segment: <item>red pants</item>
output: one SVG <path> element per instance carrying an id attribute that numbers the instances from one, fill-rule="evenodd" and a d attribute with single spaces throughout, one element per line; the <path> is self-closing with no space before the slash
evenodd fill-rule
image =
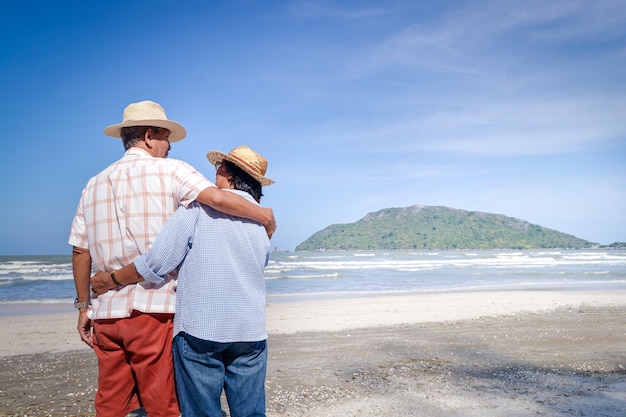
<path id="1" fill-rule="evenodd" d="M 130 318 L 106 320 L 94 320 L 93 332 L 94 349 L 98 358 L 98 389 L 95 400 L 96 416 L 101 417 L 124 417 L 131 411 L 143 406 L 149 417 L 178 417 L 180 413 L 175 392 L 172 349 L 173 314 L 145 314 L 135 310 Z"/>

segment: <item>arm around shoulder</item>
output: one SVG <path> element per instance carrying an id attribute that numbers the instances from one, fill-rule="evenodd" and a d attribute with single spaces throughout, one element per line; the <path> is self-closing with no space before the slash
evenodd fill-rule
<path id="1" fill-rule="evenodd" d="M 271 238 L 276 229 L 276 223 L 272 209 L 259 206 L 248 201 L 242 197 L 237 195 L 220 189 L 216 187 L 208 187 L 199 194 L 196 200 L 226 214 L 251 219 L 260 222 L 265 226 L 268 236 Z"/>

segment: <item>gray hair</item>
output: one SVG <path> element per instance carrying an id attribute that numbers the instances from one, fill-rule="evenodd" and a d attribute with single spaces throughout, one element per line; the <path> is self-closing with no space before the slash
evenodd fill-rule
<path id="1" fill-rule="evenodd" d="M 144 136 L 148 129 L 152 130 L 153 134 L 158 134 L 161 128 L 157 127 L 149 126 L 134 126 L 130 127 L 123 127 L 120 132 L 120 136 L 123 142 L 124 148 L 126 151 L 132 147 L 137 143 L 142 140 Z"/>

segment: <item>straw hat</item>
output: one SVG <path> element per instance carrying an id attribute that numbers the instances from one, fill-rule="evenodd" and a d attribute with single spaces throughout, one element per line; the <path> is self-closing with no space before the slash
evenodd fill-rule
<path id="1" fill-rule="evenodd" d="M 236 165 L 250 175 L 263 186 L 267 186 L 273 184 L 275 181 L 264 176 L 267 170 L 268 162 L 264 157 L 257 153 L 247 146 L 243 145 L 232 149 L 227 155 L 219 151 L 212 151 L 206 154 L 210 163 L 214 165 L 219 162 L 226 160 Z"/>
<path id="2" fill-rule="evenodd" d="M 186 135 L 186 130 L 182 125 L 174 121 L 167 119 L 165 112 L 162 106 L 154 102 L 148 100 L 129 104 L 124 110 L 122 123 L 109 126 L 104 129 L 104 133 L 108 136 L 119 138 L 121 137 L 121 130 L 123 127 L 144 126 L 165 128 L 170 131 L 169 142 L 174 142 L 182 140 Z"/>

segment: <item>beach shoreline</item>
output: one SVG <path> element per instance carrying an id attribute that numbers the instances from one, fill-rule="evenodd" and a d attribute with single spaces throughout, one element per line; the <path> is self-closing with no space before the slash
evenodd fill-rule
<path id="1" fill-rule="evenodd" d="M 626 291 L 530 291 L 485 291 L 380 295 L 269 303 L 267 313 L 269 356 L 267 383 L 269 417 L 410 415 L 415 416 L 499 416 L 548 415 L 619 416 L 626 405 Z M 93 415 L 93 397 L 96 387 L 95 355 L 79 340 L 76 328 L 77 314 L 64 306 L 52 306 L 23 305 L 24 315 L 0 315 L 0 381 L 0 416 L 22 415 Z"/>

